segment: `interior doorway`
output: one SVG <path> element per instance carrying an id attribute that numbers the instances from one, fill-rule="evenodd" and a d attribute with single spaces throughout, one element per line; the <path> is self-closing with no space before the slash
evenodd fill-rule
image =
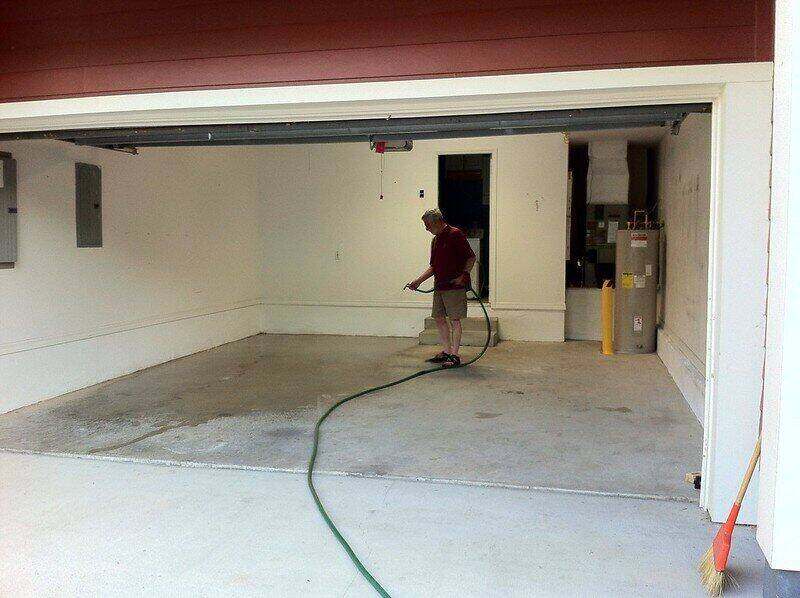
<path id="1" fill-rule="evenodd" d="M 439 189 L 438 203 L 446 221 L 464 231 L 477 258 L 472 273 L 472 284 L 483 300 L 489 297 L 490 197 L 490 178 L 491 154 L 439 155 L 438 173 Z"/>

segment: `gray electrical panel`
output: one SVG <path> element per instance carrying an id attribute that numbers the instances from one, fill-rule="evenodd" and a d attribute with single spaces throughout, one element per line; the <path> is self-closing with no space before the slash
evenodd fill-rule
<path id="1" fill-rule="evenodd" d="M 618 230 L 616 238 L 616 272 L 614 308 L 614 351 L 620 353 L 653 353 L 656 349 L 656 301 L 659 276 L 659 241 L 660 231 L 654 229 Z"/>
<path id="2" fill-rule="evenodd" d="M 0 152 L 0 267 L 5 268 L 12 267 L 17 260 L 17 187 L 16 162 L 9 153 Z"/>
<path id="3" fill-rule="evenodd" d="M 102 209 L 101 172 L 99 166 L 81 163 L 76 163 L 75 168 L 76 192 L 76 230 L 78 247 L 102 247 Z"/>

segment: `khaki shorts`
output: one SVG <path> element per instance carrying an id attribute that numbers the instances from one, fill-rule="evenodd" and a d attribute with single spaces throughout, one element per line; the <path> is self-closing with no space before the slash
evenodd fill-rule
<path id="1" fill-rule="evenodd" d="M 432 314 L 433 317 L 447 317 L 451 319 L 462 319 L 467 317 L 467 296 L 466 289 L 456 289 L 454 290 L 434 291 L 433 297 Z"/>

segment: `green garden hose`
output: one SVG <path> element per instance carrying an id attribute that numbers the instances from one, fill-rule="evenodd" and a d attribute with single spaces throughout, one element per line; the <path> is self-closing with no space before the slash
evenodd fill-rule
<path id="1" fill-rule="evenodd" d="M 378 386 L 363 390 L 338 401 L 325 411 L 315 424 L 312 450 L 307 469 L 307 484 L 318 509 L 328 527 L 341 545 L 361 575 L 369 582 L 379 595 L 385 598 L 391 598 L 389 594 L 366 568 L 337 528 L 322 503 L 318 495 L 313 482 L 313 472 L 319 448 L 320 432 L 321 426 L 328 416 L 342 405 L 354 399 L 374 392 L 392 387 L 427 374 L 448 369 L 455 369 L 473 364 L 484 355 L 490 342 L 491 334 L 491 323 L 486 308 L 477 293 L 470 287 L 469 289 L 478 301 L 484 314 L 487 330 L 486 342 L 480 352 L 470 360 L 454 367 L 439 366 L 419 371 L 397 380 Z M 431 293 L 434 289 L 422 291 L 416 290 L 422 293 Z"/>

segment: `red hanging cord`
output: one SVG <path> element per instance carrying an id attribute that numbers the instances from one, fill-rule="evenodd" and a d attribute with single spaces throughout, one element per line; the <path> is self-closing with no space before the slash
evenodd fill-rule
<path id="1" fill-rule="evenodd" d="M 383 192 L 383 181 L 384 165 L 386 142 L 384 141 L 376 141 L 375 144 L 375 149 L 376 153 L 380 154 L 381 158 L 380 167 L 380 193 L 379 200 L 383 200 L 384 197 Z"/>
<path id="2" fill-rule="evenodd" d="M 384 197 L 383 192 L 383 182 L 384 166 L 385 154 L 381 152 L 381 156 L 380 179 L 380 195 L 379 200 L 383 200 Z"/>

